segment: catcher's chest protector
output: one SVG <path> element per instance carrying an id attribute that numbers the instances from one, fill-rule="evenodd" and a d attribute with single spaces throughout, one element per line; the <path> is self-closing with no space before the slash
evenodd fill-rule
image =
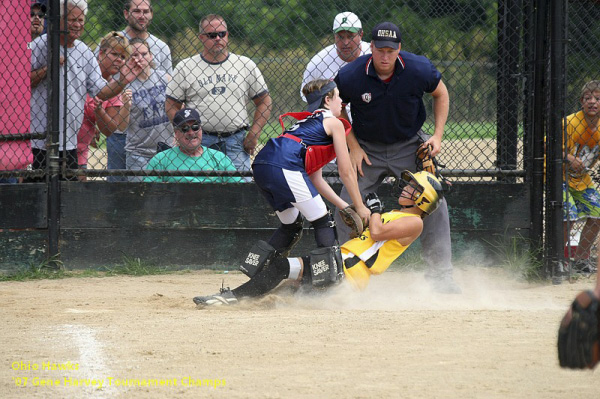
<path id="1" fill-rule="evenodd" d="M 285 133 L 285 128 L 283 122 L 284 117 L 289 116 L 299 120 L 305 119 L 313 113 L 307 112 L 292 112 L 281 115 L 279 118 L 280 123 L 284 132 L 280 137 L 285 137 L 293 140 L 301 144 L 306 148 L 305 161 L 305 170 L 309 176 L 336 158 L 335 150 L 333 144 L 327 145 L 320 145 L 308 146 L 303 143 L 301 139 L 289 133 Z M 348 121 L 342 118 L 337 118 L 343 123 L 346 136 L 349 133 L 352 127 Z"/>

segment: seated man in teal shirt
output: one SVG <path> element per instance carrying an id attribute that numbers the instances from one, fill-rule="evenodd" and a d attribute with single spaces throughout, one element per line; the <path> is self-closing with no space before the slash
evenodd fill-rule
<path id="1" fill-rule="evenodd" d="M 175 114 L 173 121 L 175 136 L 178 146 L 161 152 L 154 156 L 147 165 L 146 169 L 151 170 L 205 171 L 228 171 L 237 172 L 233 162 L 222 152 L 202 146 L 202 132 L 200 116 L 195 109 L 183 108 Z M 203 183 L 244 182 L 243 177 L 221 176 L 147 176 L 143 181 L 150 182 L 198 182 Z"/>

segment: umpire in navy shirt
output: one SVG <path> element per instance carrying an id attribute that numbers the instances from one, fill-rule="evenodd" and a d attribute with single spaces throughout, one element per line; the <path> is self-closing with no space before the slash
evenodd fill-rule
<path id="1" fill-rule="evenodd" d="M 424 142 L 431 145 L 433 157 L 439 153 L 449 108 L 449 95 L 440 73 L 426 57 L 401 51 L 401 34 L 399 28 L 391 22 L 382 22 L 372 30 L 371 54 L 362 56 L 341 69 L 335 79 L 342 101 L 351 105 L 353 131 L 348 135 L 348 144 L 352 161 L 359 173 L 359 188 L 362 194 L 375 191 L 387 175 L 399 176 L 403 170 L 416 171 L 416 150 Z M 436 291 L 444 293 L 461 293 L 461 289 L 453 280 L 452 273 L 450 229 L 447 202 L 443 200 L 438 210 L 424 220 L 424 228 L 421 238 L 424 258 L 428 265 L 426 276 Z M 422 97 L 427 92 L 433 97 L 433 109 L 435 121 L 434 136 L 427 136 L 421 129 L 426 119 L 426 112 Z M 349 234 L 347 227 L 336 213 L 337 227 L 341 242 L 345 242 Z M 349 196 L 344 187 L 340 196 L 348 202 Z"/>

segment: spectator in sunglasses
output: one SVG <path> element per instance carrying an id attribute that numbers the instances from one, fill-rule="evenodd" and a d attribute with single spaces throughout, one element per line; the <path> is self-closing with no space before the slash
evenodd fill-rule
<path id="1" fill-rule="evenodd" d="M 31 40 L 33 40 L 39 36 L 44 33 L 44 20 L 47 9 L 45 4 L 35 1 L 31 3 L 30 13 L 31 25 L 30 30 L 31 36 Z"/>
<path id="2" fill-rule="evenodd" d="M 204 138 L 207 146 L 221 151 L 230 157 L 239 171 L 250 171 L 250 156 L 254 154 L 262 130 L 270 115 L 272 101 L 265 81 L 259 69 L 254 62 L 247 57 L 231 53 L 228 49 L 229 35 L 228 27 L 223 17 L 215 14 L 209 14 L 200 20 L 200 32 L 199 37 L 203 44 L 202 53 L 183 60 L 175 68 L 173 79 L 168 85 L 166 107 L 168 116 L 172 120 L 176 112 L 185 106 L 197 109 L 204 119 Z M 247 111 L 247 104 L 251 100 L 255 106 L 252 124 Z"/>
<path id="3" fill-rule="evenodd" d="M 150 160 L 147 169 L 152 170 L 193 171 L 235 171 L 235 167 L 228 157 L 219 151 L 202 146 L 202 131 L 200 115 L 195 109 L 185 108 L 180 110 L 174 115 L 173 122 L 177 146 L 160 152 Z M 242 182 L 242 177 L 219 176 L 148 176 L 144 180 L 148 182 L 191 182 L 200 183 L 209 182 L 213 183 Z"/>

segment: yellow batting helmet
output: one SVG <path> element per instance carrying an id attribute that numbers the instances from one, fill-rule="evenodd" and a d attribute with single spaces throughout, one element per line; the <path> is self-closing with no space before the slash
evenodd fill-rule
<path id="1" fill-rule="evenodd" d="M 443 197 L 443 190 L 440 181 L 432 174 L 426 171 L 421 171 L 414 173 L 407 171 L 402 172 L 399 182 L 400 196 L 413 200 L 418 208 L 421 209 L 424 215 L 429 215 L 432 213 L 439 207 L 440 201 Z M 407 185 L 414 189 L 410 197 L 406 196 L 404 189 Z"/>

